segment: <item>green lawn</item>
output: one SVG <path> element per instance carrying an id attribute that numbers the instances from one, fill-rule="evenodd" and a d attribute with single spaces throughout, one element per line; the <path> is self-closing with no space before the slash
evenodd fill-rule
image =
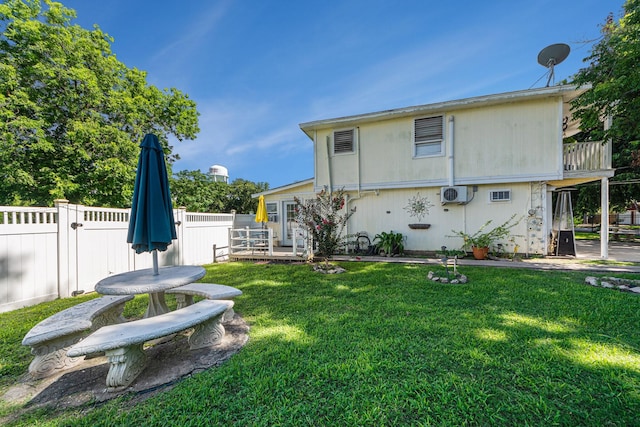
<path id="1" fill-rule="evenodd" d="M 599 232 L 576 231 L 575 234 L 575 239 L 578 240 L 600 240 L 600 236 Z"/>
<path id="2" fill-rule="evenodd" d="M 543 425 L 592 426 L 640 424 L 640 296 L 584 285 L 584 273 L 462 267 L 471 282 L 465 285 L 448 285 L 427 281 L 426 274 L 437 266 L 364 263 L 341 263 L 348 273 L 328 276 L 312 272 L 310 266 L 237 263 L 210 265 L 203 281 L 236 286 L 245 293 L 237 299 L 235 309 L 251 325 L 250 340 L 244 348 L 221 366 L 184 380 L 173 389 L 130 408 L 122 399 L 69 412 L 45 411 L 28 412 L 12 425 L 65 426 L 162 426 L 166 425 L 195 426 L 223 425 L 256 426 L 478 425 L 505 426 Z M 85 297 L 0 314 L 0 386 L 5 388 L 26 370 L 31 356 L 20 344 L 23 335 L 40 319 Z M 138 297 L 125 313 L 130 316 L 142 313 L 145 301 Z M 4 406 L 0 410 L 3 416 L 17 409 Z"/>

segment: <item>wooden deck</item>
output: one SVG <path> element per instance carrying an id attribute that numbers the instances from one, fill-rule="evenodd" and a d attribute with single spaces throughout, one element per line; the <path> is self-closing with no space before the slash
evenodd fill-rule
<path id="1" fill-rule="evenodd" d="M 271 255 L 270 256 L 267 249 L 255 248 L 252 250 L 247 250 L 235 251 L 229 255 L 229 259 L 233 261 L 238 260 L 257 260 L 280 261 L 287 262 L 306 261 L 306 255 L 301 247 L 298 250 L 297 255 L 294 255 L 292 247 L 274 247 Z"/>

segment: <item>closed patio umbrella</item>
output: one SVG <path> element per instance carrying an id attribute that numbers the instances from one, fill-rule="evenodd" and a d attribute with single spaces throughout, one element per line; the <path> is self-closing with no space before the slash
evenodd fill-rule
<path id="1" fill-rule="evenodd" d="M 265 200 L 263 195 L 260 195 L 259 198 L 257 212 L 256 210 L 255 222 L 261 223 L 262 230 L 260 233 L 260 239 L 257 246 L 263 247 L 267 246 L 265 233 L 264 228 L 265 228 L 265 224 L 268 220 L 268 216 L 267 213 Z"/>
<path id="2" fill-rule="evenodd" d="M 156 135 L 147 134 L 140 145 L 141 149 L 138 164 L 131 209 L 127 241 L 137 253 L 153 252 L 153 274 L 158 275 L 157 251 L 165 251 L 172 241 L 177 238 L 167 172 L 163 150 Z"/>
<path id="3" fill-rule="evenodd" d="M 255 218 L 255 222 L 259 223 L 263 223 L 262 224 L 264 228 L 264 223 L 268 222 L 268 217 L 265 200 L 263 195 L 259 195 L 259 201 L 257 210 Z"/>

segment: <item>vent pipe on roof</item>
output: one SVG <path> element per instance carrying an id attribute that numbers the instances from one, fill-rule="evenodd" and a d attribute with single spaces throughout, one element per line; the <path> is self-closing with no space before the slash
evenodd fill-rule
<path id="1" fill-rule="evenodd" d="M 449 162 L 449 186 L 454 186 L 454 127 L 454 117 L 452 114 L 449 118 L 449 158 L 448 156 Z"/>

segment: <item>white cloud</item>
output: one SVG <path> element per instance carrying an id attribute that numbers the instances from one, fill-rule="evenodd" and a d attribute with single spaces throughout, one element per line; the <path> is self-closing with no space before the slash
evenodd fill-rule
<path id="1" fill-rule="evenodd" d="M 156 52 L 152 59 L 154 61 L 165 61 L 170 57 L 170 63 L 179 64 L 185 58 L 201 48 L 202 44 L 210 40 L 208 36 L 216 27 L 226 14 L 230 5 L 230 1 L 221 1 L 213 3 L 209 9 L 201 12 L 197 21 L 190 23 L 188 27 L 179 29 L 175 34 L 181 34 L 181 37 Z M 180 66 L 184 66 L 183 62 Z"/>
<path id="2" fill-rule="evenodd" d="M 245 156 L 262 159 L 285 156 L 300 149 L 309 149 L 305 143 L 306 138 L 292 117 L 277 106 L 266 103 L 232 100 L 227 99 L 199 103 L 201 131 L 196 140 L 183 143 L 176 143 L 174 150 L 181 158 L 176 165 L 176 170 L 185 169 L 194 169 L 206 170 L 211 164 L 238 164 L 249 161 Z"/>

